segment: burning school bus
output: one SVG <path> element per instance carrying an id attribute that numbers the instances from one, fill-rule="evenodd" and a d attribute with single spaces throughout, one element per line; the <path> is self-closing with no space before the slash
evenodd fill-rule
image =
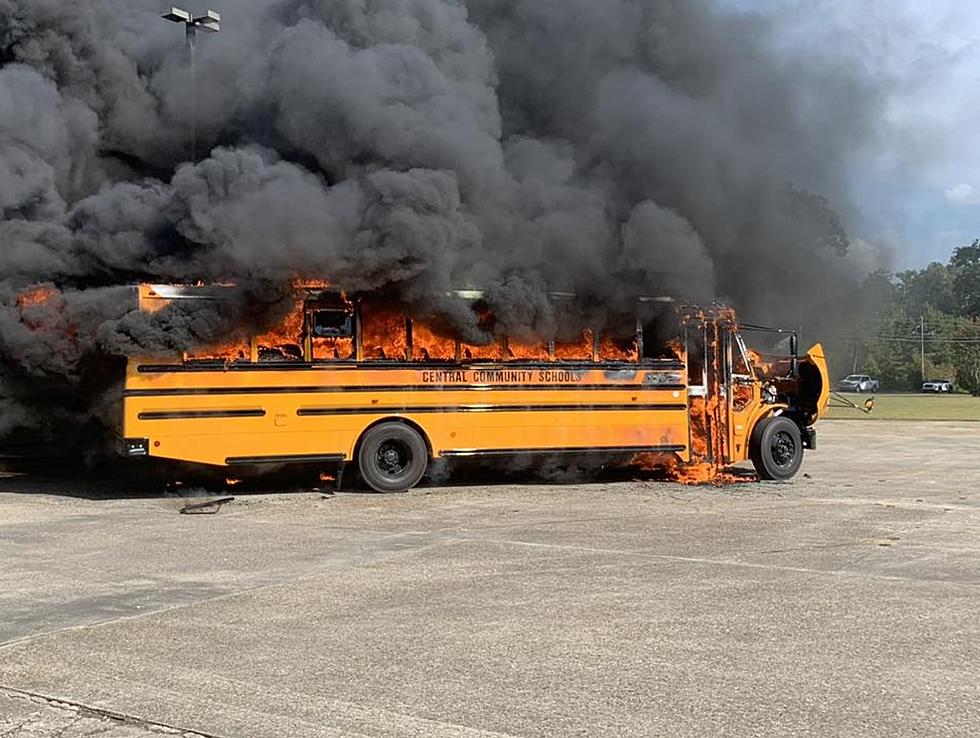
<path id="1" fill-rule="evenodd" d="M 746 347 L 732 309 L 682 307 L 663 300 L 641 301 L 640 317 L 617 333 L 586 326 L 561 340 L 531 342 L 502 337 L 485 346 L 467 345 L 406 314 L 390 301 L 371 295 L 346 295 L 333 289 L 296 287 L 295 308 L 275 331 L 244 342 L 174 357 L 131 356 L 127 361 L 122 428 L 125 453 L 224 467 L 251 467 L 295 463 L 356 464 L 365 483 L 377 491 L 405 491 L 420 482 L 433 458 L 603 454 L 663 467 L 681 480 L 710 481 L 723 466 L 750 459 L 763 479 L 790 479 L 800 468 L 804 448 L 816 448 L 813 425 L 826 409 L 830 389 L 825 358 L 819 345 L 799 357 L 794 336 L 787 356 L 765 356 Z M 154 311 L 179 300 L 224 300 L 221 288 L 144 285 L 139 288 L 140 309 Z M 479 292 L 459 292 L 478 312 L 484 309 Z"/>

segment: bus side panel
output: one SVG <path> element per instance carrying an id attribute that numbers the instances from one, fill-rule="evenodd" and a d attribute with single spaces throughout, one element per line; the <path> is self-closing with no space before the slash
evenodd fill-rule
<path id="1" fill-rule="evenodd" d="M 433 387 L 418 383 L 424 372 L 414 369 L 384 371 L 354 367 L 333 371 L 304 368 L 273 371 L 164 371 L 141 373 L 132 365 L 128 374 L 124 407 L 124 437 L 147 440 L 148 455 L 221 466 L 245 459 L 298 459 L 302 457 L 353 457 L 357 440 L 366 428 L 384 418 L 399 417 L 415 423 L 426 433 L 434 454 L 558 449 L 669 449 L 688 461 L 689 426 L 686 389 L 645 386 L 629 373 L 610 381 L 602 370 L 580 372 L 580 385 L 530 384 L 448 384 Z"/>

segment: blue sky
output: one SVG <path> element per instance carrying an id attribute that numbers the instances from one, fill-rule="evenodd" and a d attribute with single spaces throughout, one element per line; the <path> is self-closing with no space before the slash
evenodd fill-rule
<path id="1" fill-rule="evenodd" d="M 720 0 L 726 4 L 776 19 L 780 43 L 822 54 L 840 54 L 880 80 L 891 93 L 881 113 L 880 133 L 874 145 L 852 164 L 855 191 L 864 219 L 850 226 L 853 234 L 891 249 L 894 269 L 920 267 L 934 260 L 946 261 L 954 248 L 980 238 L 980 3 L 972 0 Z"/>

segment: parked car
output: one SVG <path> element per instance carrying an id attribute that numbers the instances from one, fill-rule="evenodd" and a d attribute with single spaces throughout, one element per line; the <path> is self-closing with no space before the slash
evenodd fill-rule
<path id="1" fill-rule="evenodd" d="M 922 384 L 922 392 L 941 393 L 951 393 L 953 390 L 953 384 L 950 380 L 938 379 L 933 379 Z"/>
<path id="2" fill-rule="evenodd" d="M 867 375 L 862 375 L 852 374 L 839 381 L 837 388 L 840 391 L 862 393 L 875 393 L 879 391 L 880 385 L 879 381 Z"/>

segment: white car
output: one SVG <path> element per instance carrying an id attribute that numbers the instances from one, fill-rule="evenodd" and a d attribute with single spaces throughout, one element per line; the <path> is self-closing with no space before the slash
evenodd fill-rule
<path id="1" fill-rule="evenodd" d="M 879 391 L 879 381 L 867 375 L 849 375 L 838 383 L 838 391 L 864 393 L 868 392 L 875 393 Z"/>
<path id="2" fill-rule="evenodd" d="M 953 391 L 953 383 L 948 380 L 930 380 L 922 384 L 922 392 L 943 393 L 949 393 Z"/>

